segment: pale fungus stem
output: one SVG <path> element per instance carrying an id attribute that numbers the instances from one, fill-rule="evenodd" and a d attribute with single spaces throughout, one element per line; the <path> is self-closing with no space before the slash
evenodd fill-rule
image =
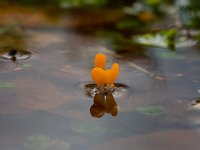
<path id="1" fill-rule="evenodd" d="M 100 85 L 99 88 L 100 93 L 104 93 L 105 91 L 105 85 Z"/>

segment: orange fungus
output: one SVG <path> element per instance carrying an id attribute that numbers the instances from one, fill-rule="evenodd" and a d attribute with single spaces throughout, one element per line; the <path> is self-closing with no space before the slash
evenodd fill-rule
<path id="1" fill-rule="evenodd" d="M 95 67 L 101 68 L 104 69 L 106 62 L 106 56 L 103 54 L 99 53 L 95 56 L 94 63 Z"/>

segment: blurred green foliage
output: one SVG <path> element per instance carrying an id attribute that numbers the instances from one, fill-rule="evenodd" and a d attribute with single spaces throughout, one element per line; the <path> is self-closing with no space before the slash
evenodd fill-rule
<path id="1" fill-rule="evenodd" d="M 1 47 L 0 53 L 3 50 L 8 50 L 14 47 L 21 50 L 22 49 L 26 49 L 26 45 L 24 40 L 25 34 L 23 32 L 23 28 L 17 24 L 9 24 L 5 26 L 1 26 L 0 29 L 0 49 Z"/>
<path id="2" fill-rule="evenodd" d="M 46 5 L 54 5 L 68 7 L 72 6 L 75 7 L 96 6 L 95 7 L 107 6 L 116 7 L 121 7 L 125 5 L 131 5 L 135 2 L 139 2 L 147 5 L 152 6 L 156 8 L 157 6 L 162 4 L 163 2 L 166 3 L 170 3 L 174 1 L 175 0 L 1 0 L 1 2 L 14 3 L 29 5 L 39 5 L 37 6 Z"/>
<path id="3" fill-rule="evenodd" d="M 200 1 L 198 0 L 185 0 L 185 2 L 179 1 L 177 1 L 177 6 L 179 15 L 183 25 L 190 27 L 188 28 L 193 28 L 197 29 L 198 28 L 199 30 L 200 26 Z"/>
<path id="4" fill-rule="evenodd" d="M 176 42 L 176 30 L 174 29 L 170 29 L 168 30 L 162 30 L 159 32 L 153 33 L 141 34 L 134 37 L 133 40 L 134 40 L 138 43 L 149 46 L 163 47 L 168 48 L 172 50 L 174 50 L 176 45 L 175 46 Z"/>
<path id="5" fill-rule="evenodd" d="M 144 24 L 143 24 L 135 19 L 130 17 L 126 17 L 128 18 L 124 18 L 124 19 L 119 21 L 119 22 L 116 23 L 116 28 L 120 30 L 127 30 L 132 31 L 137 29 L 137 31 L 142 31 L 144 28 Z"/>
<path id="6" fill-rule="evenodd" d="M 10 3 L 14 3 L 26 5 L 36 6 L 40 6 L 49 5 L 61 7 L 68 8 L 74 7 L 78 8 L 89 7 L 100 7 L 113 6 L 111 7 L 121 6 L 129 4 L 131 4 L 136 0 L 125 0 L 127 1 L 121 0 L 117 0 L 113 1 L 109 0 L 1 0 L 1 2 Z"/>
<path id="7" fill-rule="evenodd" d="M 37 6 L 41 7 L 46 6 L 52 6 L 58 8 L 76 8 L 81 9 L 102 8 L 97 11 L 103 12 L 104 8 L 118 8 L 124 16 L 115 21 L 107 23 L 103 23 L 97 27 L 95 25 L 92 32 L 98 36 L 104 37 L 111 41 L 115 45 L 116 49 L 132 49 L 132 47 L 139 44 L 151 46 L 166 47 L 172 50 L 176 50 L 177 40 L 177 33 L 182 30 L 177 31 L 176 22 L 182 21 L 180 22 L 184 29 L 186 26 L 189 30 L 194 29 L 200 29 L 200 9 L 199 11 L 200 4 L 200 0 L 1 0 L 0 4 L 5 3 L 10 4 L 10 3 L 23 5 L 28 6 Z M 11 48 L 8 46 L 19 45 L 21 49 L 24 47 L 23 36 L 18 29 L 10 34 L 11 29 L 9 27 L 0 29 L 1 40 L 2 39 L 11 43 L 7 44 L 3 43 L 5 42 L 0 42 L 0 47 L 7 48 Z M 196 40 L 200 41 L 200 33 L 193 35 L 189 35 L 188 38 L 195 37 L 195 41 Z M 163 32 L 157 31 L 150 32 L 153 30 L 152 26 L 155 22 L 156 27 L 160 28 Z M 166 23 L 166 30 L 161 22 L 169 19 L 175 21 L 173 22 Z M 176 27 L 171 30 L 169 30 L 168 26 Z M 139 35 L 137 37 L 134 35 Z M 97 20 L 98 18 L 94 19 Z"/>

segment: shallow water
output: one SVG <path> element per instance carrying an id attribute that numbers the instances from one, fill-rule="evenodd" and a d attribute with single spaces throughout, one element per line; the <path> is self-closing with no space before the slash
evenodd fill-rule
<path id="1" fill-rule="evenodd" d="M 168 149 L 172 150 L 179 149 L 186 150 L 190 149 L 194 150 L 199 149 L 200 127 L 200 111 L 197 107 L 193 107 L 194 102 L 200 98 L 200 53 L 198 45 L 182 48 L 178 48 L 174 51 L 164 48 L 140 46 L 141 49 L 133 48 L 134 52 L 128 51 L 122 53 L 116 52 L 112 49 L 114 43 L 104 38 L 95 36 L 91 34 L 85 34 L 69 27 L 66 23 L 61 23 L 61 27 L 57 26 L 53 23 L 49 23 L 50 27 L 41 26 L 36 23 L 32 27 L 25 25 L 25 29 L 19 27 L 17 31 L 23 40 L 18 41 L 20 46 L 16 45 L 18 49 L 30 51 L 32 54 L 30 58 L 25 60 L 18 59 L 14 62 L 10 60 L 1 59 L 0 62 L 0 133 L 0 148 L 6 150 L 80 150 L 98 150 L 102 149 L 119 150 L 123 149 L 152 150 Z M 97 52 L 103 53 L 107 56 L 108 62 L 108 67 L 115 62 L 120 63 L 120 75 L 117 82 L 127 86 L 121 94 L 114 94 L 114 98 L 118 108 L 118 114 L 114 117 L 107 112 L 100 118 L 93 118 L 90 113 L 90 108 L 93 104 L 93 98 L 88 96 L 84 85 L 91 83 L 90 72 L 93 66 L 93 58 Z M 6 42 L 2 42 L 1 47 L 7 49 Z M 8 37 L 14 38 L 9 34 L 4 37 Z M 142 52 L 136 53 L 141 50 Z"/>

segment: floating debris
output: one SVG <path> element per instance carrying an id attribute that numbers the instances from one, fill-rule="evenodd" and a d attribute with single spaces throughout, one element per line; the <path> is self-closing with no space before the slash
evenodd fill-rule
<path id="1" fill-rule="evenodd" d="M 155 76 L 155 79 L 161 80 L 165 80 L 165 78 L 160 76 Z"/>
<path id="2" fill-rule="evenodd" d="M 174 75 L 177 77 L 182 77 L 184 75 L 179 73 Z"/>
<path id="3" fill-rule="evenodd" d="M 154 76 L 155 74 L 150 72 L 147 70 L 139 66 L 132 62 L 127 63 L 132 67 L 138 69 L 136 70 L 142 71 L 142 72 L 147 74 L 151 76 Z"/>
<path id="4" fill-rule="evenodd" d="M 33 66 L 30 64 L 23 64 L 18 67 L 14 68 L 14 71 L 19 71 L 30 68 Z"/>
<path id="5" fill-rule="evenodd" d="M 15 62 L 17 60 L 26 60 L 30 58 L 31 54 L 31 52 L 23 50 L 18 50 L 14 48 L 4 51 L 1 51 L 0 54 L 0 58 L 7 60 L 10 60 Z"/>
<path id="6" fill-rule="evenodd" d="M 129 64 L 129 66 L 134 68 L 150 76 L 150 77 L 154 77 L 156 79 L 161 80 L 165 80 L 165 78 L 161 76 L 159 76 L 151 72 L 150 72 L 144 68 L 143 68 L 132 62 L 127 63 Z"/>
<path id="7" fill-rule="evenodd" d="M 25 69 L 26 68 L 31 68 L 32 66 L 32 64 L 23 64 L 22 63 L 21 68 Z"/>
<path id="8" fill-rule="evenodd" d="M 195 100 L 192 104 L 192 107 L 198 110 L 200 110 L 200 99 Z"/>
<path id="9" fill-rule="evenodd" d="M 18 67 L 13 70 L 15 71 L 19 71 L 24 69 L 20 67 L 19 67 Z"/>

